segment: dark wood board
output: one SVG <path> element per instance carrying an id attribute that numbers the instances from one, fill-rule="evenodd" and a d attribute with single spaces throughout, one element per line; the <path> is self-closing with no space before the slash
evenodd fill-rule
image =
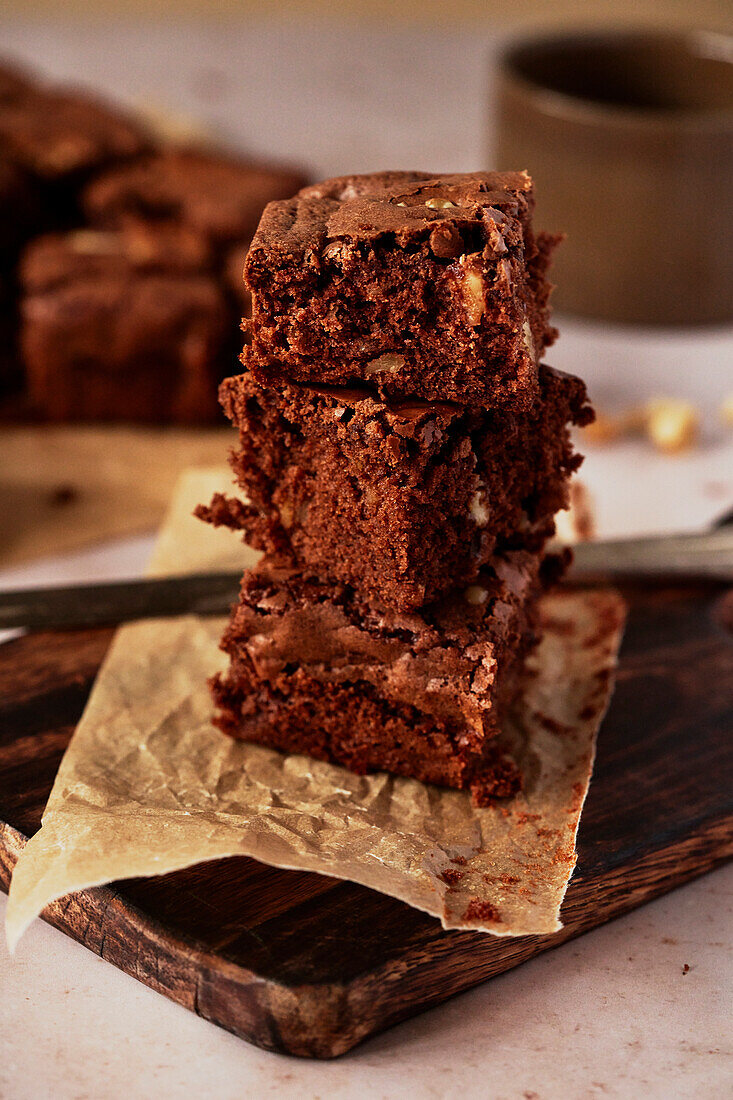
<path id="1" fill-rule="evenodd" d="M 733 853 L 733 642 L 722 588 L 629 589 L 630 614 L 614 698 L 600 734 L 597 765 L 579 834 L 579 862 L 562 911 L 565 928 L 553 936 L 498 939 L 477 933 L 443 932 L 436 920 L 366 888 L 311 874 L 274 869 L 241 857 L 217 861 L 156 879 L 128 881 L 74 895 L 50 906 L 44 918 L 117 966 L 200 1015 L 265 1048 L 304 1056 L 332 1058 L 374 1033 L 625 912 L 716 866 Z M 0 882 L 7 891 L 12 868 L 26 840 L 37 828 L 61 756 L 78 719 L 112 634 L 107 630 L 29 636 L 0 647 Z"/>

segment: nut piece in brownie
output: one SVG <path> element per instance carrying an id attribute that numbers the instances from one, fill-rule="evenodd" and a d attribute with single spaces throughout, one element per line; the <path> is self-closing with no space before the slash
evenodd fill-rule
<path id="1" fill-rule="evenodd" d="M 213 278 L 198 271 L 202 256 L 200 239 L 177 230 L 139 233 L 133 229 L 119 233 L 84 230 L 37 239 L 25 252 L 21 274 L 24 290 L 21 338 L 30 401 L 34 409 L 50 420 L 89 420 L 196 423 L 214 419 L 216 412 L 214 395 L 221 376 L 229 316 L 222 291 Z"/>
<path id="2" fill-rule="evenodd" d="M 442 176 L 416 172 L 390 172 L 333 179 L 304 189 L 292 199 L 271 204 L 264 213 L 246 260 L 245 278 L 253 300 L 250 349 L 245 363 L 262 382 L 271 384 L 289 379 L 312 384 L 347 384 L 357 380 L 378 387 L 383 395 L 527 409 L 537 395 L 537 368 L 542 352 L 557 335 L 549 323 L 547 267 L 556 238 L 532 232 L 533 184 L 526 172 L 488 172 Z"/>
<path id="3" fill-rule="evenodd" d="M 220 390 L 225 411 L 240 431 L 240 445 L 230 460 L 248 504 L 219 495 L 197 514 L 211 522 L 242 529 L 250 544 L 324 577 L 352 585 L 361 595 L 402 611 L 418 607 L 454 587 L 471 582 L 497 548 L 540 549 L 554 530 L 554 513 L 568 505 L 568 478 L 582 460 L 573 450 L 568 425 L 587 423 L 592 416 L 582 381 L 542 365 L 539 397 L 530 412 L 469 408 L 446 403 L 380 401 L 367 391 L 347 388 L 315 389 L 290 384 L 279 390 L 262 388 L 250 374 L 227 379 Z"/>
<path id="4" fill-rule="evenodd" d="M 266 560 L 244 577 L 239 603 L 235 606 L 221 644 L 230 659 L 229 670 L 211 681 L 218 712 L 217 725 L 230 736 L 340 764 L 356 772 L 386 771 L 435 784 L 471 790 L 480 803 L 515 793 L 522 781 L 499 736 L 504 712 L 518 690 L 523 659 L 536 640 L 534 624 L 536 597 L 541 587 L 540 556 L 520 552 L 493 559 L 471 586 L 409 616 L 366 603 L 346 586 L 332 586 L 310 576 L 277 568 Z"/>
<path id="5" fill-rule="evenodd" d="M 229 259 L 232 245 L 248 242 L 252 237 L 264 207 L 272 200 L 288 197 L 302 185 L 304 177 L 293 170 L 245 162 L 234 157 L 189 149 L 170 149 L 109 171 L 90 184 L 83 197 L 83 206 L 91 224 L 116 228 L 134 222 L 183 225 L 203 238 L 214 252 L 223 271 Z"/>

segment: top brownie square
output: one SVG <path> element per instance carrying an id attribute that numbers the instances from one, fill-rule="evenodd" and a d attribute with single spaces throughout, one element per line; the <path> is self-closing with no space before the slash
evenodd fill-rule
<path id="1" fill-rule="evenodd" d="M 412 396 L 518 409 L 529 409 L 538 394 L 537 366 L 543 350 L 557 335 L 549 323 L 547 268 L 556 238 L 532 232 L 533 182 L 525 172 L 488 172 L 441 176 L 415 172 L 389 172 L 333 179 L 301 190 L 292 200 L 271 203 L 264 212 L 245 264 L 245 281 L 252 296 L 251 344 L 242 361 L 266 386 L 286 379 L 313 384 L 367 382 L 387 397 Z"/>

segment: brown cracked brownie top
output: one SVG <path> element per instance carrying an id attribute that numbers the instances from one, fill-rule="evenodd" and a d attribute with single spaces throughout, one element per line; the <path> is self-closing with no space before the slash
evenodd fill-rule
<path id="1" fill-rule="evenodd" d="M 403 247 L 413 239 L 429 236 L 435 255 L 449 258 L 472 248 L 461 233 L 475 232 L 499 254 L 508 249 L 504 234 L 512 231 L 512 219 L 532 205 L 532 180 L 526 172 L 480 172 L 468 174 L 437 175 L 413 170 L 337 177 L 303 189 L 292 200 L 272 205 L 266 209 L 253 243 L 253 249 L 264 248 L 297 257 L 322 247 L 330 240 L 347 237 L 353 240 L 371 241 L 386 234 L 393 234 L 397 244 Z"/>

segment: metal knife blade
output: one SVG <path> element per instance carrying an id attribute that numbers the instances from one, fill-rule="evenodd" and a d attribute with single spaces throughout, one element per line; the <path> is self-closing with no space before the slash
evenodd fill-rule
<path id="1" fill-rule="evenodd" d="M 202 615 L 226 614 L 238 595 L 241 573 L 227 572 L 176 576 L 63 587 L 29 588 L 0 593 L 0 629 L 24 628 L 35 630 L 99 626 L 152 617 L 167 617 L 192 613 Z"/>
<path id="2" fill-rule="evenodd" d="M 0 593 L 0 629 L 24 628 L 34 630 L 89 627 L 153 617 L 166 617 L 190 613 L 204 615 L 226 614 L 237 598 L 241 574 L 226 572 L 187 575 L 65 587 L 22 589 Z M 582 543 L 574 547 L 574 561 L 570 575 L 571 580 L 600 576 L 610 579 L 705 579 L 733 583 L 733 528 L 725 527 L 706 532 L 645 538 L 634 538 Z"/>

